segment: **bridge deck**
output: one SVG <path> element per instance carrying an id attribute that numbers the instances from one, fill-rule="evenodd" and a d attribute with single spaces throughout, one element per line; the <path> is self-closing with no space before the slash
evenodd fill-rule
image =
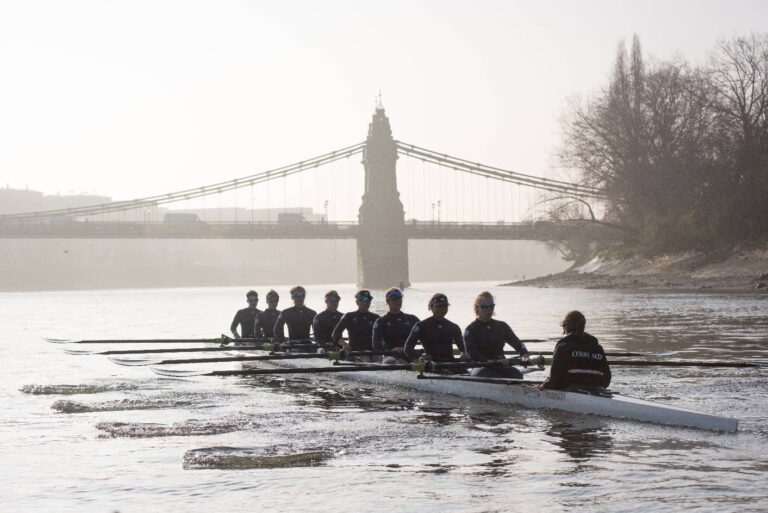
<path id="1" fill-rule="evenodd" d="M 154 223 L 84 222 L 50 223 L 0 223 L 0 238 L 111 239 L 136 239 L 140 238 L 159 239 L 357 239 L 362 228 L 357 223 L 306 223 L 298 224 L 276 223 Z M 536 222 L 495 224 L 469 223 L 408 222 L 402 227 L 408 239 L 459 239 L 474 240 L 487 239 L 510 240 L 620 240 L 621 233 L 603 225 L 582 221 L 558 222 L 538 221 Z"/>

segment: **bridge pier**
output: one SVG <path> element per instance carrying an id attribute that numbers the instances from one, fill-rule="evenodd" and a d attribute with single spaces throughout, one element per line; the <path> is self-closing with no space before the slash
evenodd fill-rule
<path id="1" fill-rule="evenodd" d="M 390 124 L 382 104 L 378 103 L 369 129 L 363 156 L 363 162 L 365 173 L 365 189 L 359 213 L 360 232 L 357 241 L 358 269 L 358 283 L 360 287 L 381 289 L 393 286 L 410 286 L 408 258 L 408 238 L 405 227 L 405 215 L 403 205 L 399 197 L 396 172 L 397 150 L 392 134 Z"/>

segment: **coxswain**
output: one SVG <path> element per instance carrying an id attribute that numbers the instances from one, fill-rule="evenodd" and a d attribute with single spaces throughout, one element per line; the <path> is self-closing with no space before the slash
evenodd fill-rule
<path id="1" fill-rule="evenodd" d="M 416 316 L 402 312 L 403 294 L 401 290 L 393 287 L 386 292 L 385 297 L 389 310 L 386 314 L 377 319 L 373 327 L 373 350 L 378 351 L 388 351 L 393 354 L 384 358 L 383 363 L 388 364 L 405 362 L 404 345 L 414 326 L 420 320 Z"/>
<path id="2" fill-rule="evenodd" d="M 281 312 L 277 308 L 279 301 L 279 296 L 277 292 L 272 289 L 266 295 L 267 308 L 256 317 L 255 334 L 256 338 L 263 339 L 270 339 L 274 338 L 274 329 L 277 319 Z"/>
<path id="3" fill-rule="evenodd" d="M 544 389 L 573 390 L 602 391 L 610 385 L 611 379 L 611 373 L 604 350 L 596 338 L 585 331 L 586 319 L 580 311 L 570 311 L 561 323 L 565 337 L 559 340 L 555 346 L 550 371 L 550 375 L 540 387 Z"/>
<path id="4" fill-rule="evenodd" d="M 332 334 L 334 329 L 342 317 L 342 313 L 338 311 L 340 296 L 334 289 L 325 294 L 325 298 L 326 310 L 317 314 L 314 318 L 312 322 L 313 333 L 315 338 L 315 343 L 326 349 L 334 348 L 335 344 Z"/>
<path id="5" fill-rule="evenodd" d="M 429 301 L 428 309 L 432 312 L 432 316 L 416 323 L 406 341 L 404 347 L 405 356 L 411 361 L 421 356 L 422 361 L 449 362 L 455 361 L 454 346 L 458 349 L 461 355 L 468 359 L 466 355 L 460 327 L 445 318 L 450 305 L 447 296 L 441 293 L 435 293 Z M 422 346 L 423 354 L 419 355 L 415 347 L 419 342 Z"/>
<path id="6" fill-rule="evenodd" d="M 519 353 L 522 363 L 528 363 L 528 350 L 515 334 L 509 325 L 505 322 L 493 319 L 495 307 L 494 298 L 490 292 L 481 292 L 477 297 L 474 303 L 475 321 L 468 325 L 464 332 L 464 342 L 467 353 L 473 361 L 479 362 L 496 361 L 502 362 L 497 366 L 476 368 L 471 371 L 472 376 L 485 377 L 522 379 L 522 373 L 512 365 L 512 360 L 505 358 L 504 348 L 507 343 Z"/>
<path id="7" fill-rule="evenodd" d="M 304 306 L 306 291 L 301 285 L 291 288 L 290 293 L 294 306 L 287 308 L 281 312 L 276 321 L 273 334 L 277 342 L 285 342 L 284 326 L 287 325 L 288 329 L 288 341 L 297 341 L 308 342 L 310 338 L 310 329 L 316 312 L 308 307 Z"/>
<path id="8" fill-rule="evenodd" d="M 370 351 L 372 348 L 372 343 L 373 327 L 375 322 L 379 317 L 378 315 L 369 311 L 371 303 L 373 298 L 369 290 L 362 290 L 358 291 L 355 295 L 357 310 L 352 312 L 348 312 L 343 315 L 333 330 L 332 335 L 335 344 L 347 350 L 356 351 Z M 342 339 L 345 330 L 348 335 L 348 342 L 344 343 Z"/>
<path id="9" fill-rule="evenodd" d="M 249 290 L 246 295 L 247 307 L 237 311 L 231 324 L 230 331 L 235 338 L 255 338 L 255 324 L 257 316 L 262 312 L 257 309 L 258 300 L 258 296 L 257 292 L 253 290 Z M 238 333 L 238 326 L 240 329 L 240 333 Z"/>

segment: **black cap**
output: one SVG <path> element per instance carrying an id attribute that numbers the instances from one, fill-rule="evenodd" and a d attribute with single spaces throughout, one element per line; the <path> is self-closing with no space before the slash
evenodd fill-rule
<path id="1" fill-rule="evenodd" d="M 449 302 L 447 296 L 438 292 L 437 294 L 434 294 L 430 300 L 430 305 L 435 306 L 449 306 Z"/>
<path id="2" fill-rule="evenodd" d="M 365 302 L 369 302 L 372 301 L 373 297 L 370 292 L 371 291 L 367 290 L 363 289 L 364 290 L 359 290 L 355 295 L 355 299 L 361 301 Z"/>

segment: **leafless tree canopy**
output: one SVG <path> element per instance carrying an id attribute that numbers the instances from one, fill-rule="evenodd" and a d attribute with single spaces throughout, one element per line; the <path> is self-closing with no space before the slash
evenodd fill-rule
<path id="1" fill-rule="evenodd" d="M 643 59 L 639 39 L 634 38 L 629 52 L 620 44 L 611 79 L 599 94 L 587 101 L 572 102 L 564 118 L 565 137 L 560 154 L 563 164 L 581 170 L 583 183 L 601 188 L 608 197 L 606 219 L 639 231 L 641 248 L 647 251 L 665 251 L 727 245 L 765 235 L 768 231 L 768 35 L 762 34 L 736 38 L 718 43 L 705 67 L 693 67 L 683 61 L 647 63 Z"/>

